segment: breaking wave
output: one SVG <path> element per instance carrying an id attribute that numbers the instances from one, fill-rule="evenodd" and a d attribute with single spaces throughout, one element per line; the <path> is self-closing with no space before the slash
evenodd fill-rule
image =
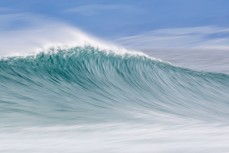
<path id="1" fill-rule="evenodd" d="M 34 56 L 4 58 L 0 60 L 0 104 L 2 120 L 1 125 L 12 124 L 20 125 L 29 124 L 68 124 L 112 122 L 135 122 L 136 120 L 157 123 L 176 119 L 193 120 L 208 122 L 215 122 L 228 123 L 229 115 L 229 76 L 225 74 L 204 72 L 198 72 L 193 70 L 177 67 L 167 63 L 141 55 L 127 53 L 123 54 L 117 54 L 111 51 L 106 51 L 90 46 L 85 47 L 78 47 L 67 49 L 59 49 L 55 52 L 51 50 L 45 53 L 40 53 Z"/>

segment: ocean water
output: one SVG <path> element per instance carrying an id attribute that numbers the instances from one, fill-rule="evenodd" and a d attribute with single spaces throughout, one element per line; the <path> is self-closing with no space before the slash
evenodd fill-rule
<path id="1" fill-rule="evenodd" d="M 182 57 L 174 58 L 176 54 L 169 56 L 168 61 L 164 61 L 152 58 L 153 54 L 157 56 L 156 52 L 151 52 L 150 56 L 128 52 L 119 54 L 111 50 L 104 50 L 91 46 L 75 47 L 64 49 L 51 50 L 28 56 L 18 56 L 1 58 L 0 63 L 0 152 L 13 153 L 86 153 L 90 152 L 123 153 L 221 153 L 229 153 L 229 86 L 228 63 L 223 61 L 218 67 L 206 66 L 209 61 L 202 64 L 181 62 Z"/>

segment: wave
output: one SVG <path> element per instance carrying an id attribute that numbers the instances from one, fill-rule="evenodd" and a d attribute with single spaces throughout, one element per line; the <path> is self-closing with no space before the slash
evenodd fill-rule
<path id="1" fill-rule="evenodd" d="M 229 118 L 229 75 L 218 73 L 200 72 L 175 66 L 146 56 L 128 53 L 120 54 L 111 51 L 107 52 L 91 46 L 86 47 L 78 47 L 40 53 L 34 56 L 4 58 L 0 60 L 0 114 L 3 118 L 4 124 L 46 123 L 48 124 L 69 123 L 69 124 L 82 122 L 87 123 L 93 122 L 136 121 L 134 120 L 145 121 L 160 122 L 174 118 L 179 119 L 190 120 L 207 121 L 227 123 Z"/>

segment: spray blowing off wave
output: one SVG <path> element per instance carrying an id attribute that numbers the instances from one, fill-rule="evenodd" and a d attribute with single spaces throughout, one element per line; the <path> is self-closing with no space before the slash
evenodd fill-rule
<path id="1" fill-rule="evenodd" d="M 110 52 L 105 52 L 92 47 L 78 47 L 65 50 L 60 49 L 56 52 L 40 53 L 35 56 L 19 57 L 13 57 L 0 60 L 0 86 L 1 116 L 5 116 L 0 124 L 5 123 L 11 124 L 36 123 L 62 124 L 67 123 L 71 124 L 80 123 L 126 121 L 133 121 L 137 119 L 158 122 L 174 117 L 178 119 L 185 119 L 205 121 L 213 121 L 228 122 L 229 116 L 229 105 L 228 101 L 229 97 L 229 76 L 225 74 L 214 73 L 198 72 L 187 69 L 175 67 L 169 64 L 143 56 L 128 54 L 120 55 Z M 17 115 L 17 120 L 13 117 Z"/>
<path id="2" fill-rule="evenodd" d="M 64 49 L 69 48 L 77 46 L 76 45 L 81 47 L 89 45 L 105 50 L 112 50 L 116 52 L 121 54 L 127 52 L 124 48 L 110 43 L 90 35 L 82 31 L 75 27 L 61 23 L 57 22 L 52 22 L 44 20 L 41 20 L 47 24 L 39 25 L 30 29 L 19 30 L 9 31 L 1 31 L 0 42 L 1 42 L 0 49 L 0 57 L 19 56 L 23 56 L 34 55 L 38 54 L 42 50 L 46 51 L 50 48 L 60 48 Z M 8 45 L 12 43 L 14 45 Z"/>

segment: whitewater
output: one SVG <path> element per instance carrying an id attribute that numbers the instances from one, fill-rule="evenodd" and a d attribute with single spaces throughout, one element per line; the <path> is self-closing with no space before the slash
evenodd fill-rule
<path id="1" fill-rule="evenodd" d="M 0 152 L 19 153 L 73 153 L 77 152 L 86 153 L 91 152 L 124 153 L 177 153 L 181 152 L 190 153 L 229 153 L 229 75 L 226 73 L 201 71 L 178 66 L 159 60 L 140 52 L 132 52 L 125 49 L 103 44 L 94 39 L 88 37 L 80 38 L 81 42 L 60 47 L 52 46 L 53 48 L 37 52 L 28 52 L 21 54 L 3 55 L 0 60 Z"/>

